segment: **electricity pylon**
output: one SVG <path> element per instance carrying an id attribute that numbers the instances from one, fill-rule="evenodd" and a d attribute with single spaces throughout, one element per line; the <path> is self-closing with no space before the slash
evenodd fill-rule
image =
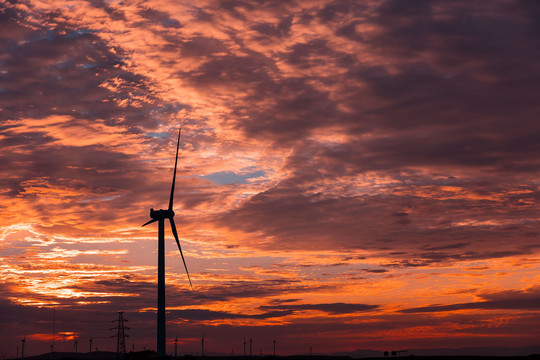
<path id="1" fill-rule="evenodd" d="M 113 320 L 118 322 L 117 326 L 112 328 L 117 330 L 117 335 L 113 335 L 112 337 L 117 337 L 117 349 L 116 351 L 117 355 L 117 359 L 124 359 L 126 353 L 125 338 L 130 336 L 125 334 L 125 329 L 131 329 L 123 324 L 128 321 L 123 316 L 124 312 L 118 312 L 119 316 L 118 315 L 118 320 Z"/>

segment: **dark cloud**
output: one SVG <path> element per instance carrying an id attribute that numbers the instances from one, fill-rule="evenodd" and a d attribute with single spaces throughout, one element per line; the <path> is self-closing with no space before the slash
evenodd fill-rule
<path id="1" fill-rule="evenodd" d="M 515 207 L 515 214 L 507 202 L 499 203 L 459 200 L 440 200 L 410 196 L 357 196 L 333 198 L 322 193 L 300 195 L 295 189 L 283 186 L 255 195 L 241 207 L 225 215 L 219 220 L 222 225 L 260 236 L 252 238 L 252 245 L 284 249 L 298 248 L 321 249 L 364 249 L 379 250 L 402 259 L 395 263 L 404 266 L 424 266 L 436 263 L 465 261 L 531 254 L 538 244 L 528 233 L 538 226 L 534 223 L 524 223 L 502 232 L 497 225 L 475 226 L 474 221 L 488 221 L 491 217 L 483 218 L 485 214 L 496 210 L 505 213 L 505 218 L 520 223 L 523 216 L 533 218 L 537 210 L 533 207 Z M 473 222 L 469 225 L 456 226 L 452 224 L 462 221 L 464 217 Z M 404 211 L 408 213 L 406 222 L 400 221 L 404 216 L 394 216 Z M 492 244 L 493 248 L 484 248 L 486 243 Z"/>
<path id="2" fill-rule="evenodd" d="M 125 21 L 126 17 L 124 11 L 118 8 L 108 5 L 110 4 L 103 0 L 90 0 L 89 2 L 91 3 L 93 7 L 104 10 L 107 14 L 112 20 L 121 20 Z"/>
<path id="3" fill-rule="evenodd" d="M 215 311 L 200 309 L 184 309 L 182 310 L 171 310 L 169 312 L 173 318 L 178 319 L 201 321 L 209 320 L 228 319 L 267 319 L 281 317 L 289 315 L 293 313 L 293 310 L 274 311 L 258 314 L 237 314 L 221 311 Z"/>
<path id="4" fill-rule="evenodd" d="M 336 1 L 332 1 L 323 6 L 318 12 L 317 15 L 323 19 L 327 21 L 333 20 L 336 16 L 340 16 L 345 15 L 350 13 L 353 7 L 360 6 L 356 3 L 350 1 L 344 0 L 338 0 Z"/>
<path id="5" fill-rule="evenodd" d="M 179 54 L 183 57 L 193 57 L 198 59 L 202 59 L 213 56 L 217 53 L 227 52 L 228 50 L 227 46 L 221 40 L 214 38 L 200 35 L 184 40 L 167 37 L 168 43 L 163 49 L 167 51 L 179 51 Z"/>
<path id="6" fill-rule="evenodd" d="M 365 272 L 378 274 L 379 273 L 385 273 L 389 271 L 386 269 L 362 269 L 362 271 L 366 271 Z"/>
<path id="7" fill-rule="evenodd" d="M 281 37 L 286 36 L 289 34 L 292 23 L 292 16 L 283 18 L 277 25 L 261 22 L 252 26 L 251 28 L 259 33 L 264 36 L 259 39 L 262 40 L 267 36 L 274 37 Z"/>
<path id="8" fill-rule="evenodd" d="M 364 312 L 377 309 L 379 305 L 353 304 L 341 303 L 319 304 L 289 304 L 276 305 L 260 306 L 257 308 L 265 312 L 257 314 L 240 314 L 221 311 L 214 311 L 202 309 L 190 309 L 174 310 L 170 311 L 173 317 L 183 319 L 200 321 L 222 319 L 240 319 L 244 318 L 259 319 L 266 319 L 286 316 L 293 314 L 297 311 L 310 310 L 322 311 L 332 315 L 346 314 L 351 313 Z"/>
<path id="9" fill-rule="evenodd" d="M 330 303 L 326 304 L 288 304 L 276 305 L 262 306 L 258 308 L 265 310 L 295 311 L 310 310 L 322 311 L 333 315 L 336 314 L 345 314 L 369 311 L 377 309 L 380 306 L 376 305 L 359 304 L 343 303 Z"/>
<path id="10" fill-rule="evenodd" d="M 100 139 L 109 130 L 120 136 L 139 136 L 131 140 L 149 144 L 152 151 L 159 152 L 169 148 L 171 137 L 143 137 L 141 128 L 153 129 L 160 124 L 168 123 L 173 115 L 189 106 L 161 101 L 151 89 L 149 79 L 128 69 L 125 51 L 106 42 L 95 31 L 78 27 L 57 12 L 34 14 L 41 21 L 33 23 L 23 10 L 8 7 L 2 11 L 1 26 L 17 30 L 2 33 L 1 43 L 8 49 L 1 58 L 2 70 L 0 77 L 0 106 L 3 110 L 1 147 L 11 149 L 9 153 L 1 153 L 0 159 L 10 171 L 10 175 L 1 179 L 4 195 L 30 201 L 41 198 L 48 189 L 63 189 L 62 203 L 34 202 L 33 209 L 41 214 L 41 221 L 54 226 L 49 229 L 58 231 L 63 222 L 60 218 L 69 213 L 87 213 L 85 220 L 70 222 L 75 227 L 91 220 L 105 223 L 126 216 L 111 210 L 97 213 L 92 198 L 102 198 L 106 203 L 98 206 L 110 208 L 133 208 L 133 203 L 142 200 L 128 195 L 132 190 L 154 199 L 151 182 L 171 181 L 152 176 L 155 169 L 139 159 L 139 154 L 125 154 L 125 147 L 128 143 L 111 144 Z M 202 191 L 199 196 L 189 195 L 184 197 L 186 208 L 197 206 L 216 197 Z M 42 191 L 31 193 L 34 186 L 41 187 Z M 146 16 L 159 16 L 154 12 L 145 12 Z"/>
<path id="11" fill-rule="evenodd" d="M 537 287 L 527 290 L 521 291 L 513 290 L 481 294 L 478 295 L 484 300 L 481 301 L 444 305 L 438 305 L 426 306 L 401 310 L 402 313 L 420 313 L 443 312 L 472 309 L 485 310 L 502 310 L 506 309 L 525 310 L 540 310 L 540 289 Z"/>
<path id="12" fill-rule="evenodd" d="M 2 91 L 1 105 L 6 119 L 33 118 L 38 119 L 53 115 L 65 115 L 84 120 L 104 120 L 107 125 L 125 125 L 129 132 L 140 133 L 139 127 L 153 128 L 159 123 L 186 106 L 162 102 L 150 88 L 151 83 L 149 79 L 130 70 L 125 61 L 127 55 L 122 48 L 113 46 L 103 40 L 95 30 L 81 28 L 61 15 L 53 12 L 38 14 L 40 23 L 33 23 L 24 11 L 8 8 L 3 11 L 1 21 L 3 26 L 18 29 L 15 31 L 3 33 L 3 43 L 9 50 L 2 58 L 3 71 L 0 80 Z M 148 10 L 142 13 L 151 16 L 158 16 L 161 12 Z M 109 8 L 104 2 L 95 2 L 96 7 Z"/>
<path id="13" fill-rule="evenodd" d="M 145 8 L 138 11 L 138 15 L 139 15 L 148 20 L 150 24 L 154 23 L 159 23 L 165 27 L 171 27 L 178 28 L 182 26 L 179 21 L 175 19 L 171 18 L 171 15 L 165 12 L 150 8 Z M 139 26 L 141 24 L 136 24 Z"/>
<path id="14" fill-rule="evenodd" d="M 276 279 L 271 280 L 261 280 L 256 283 L 244 281 L 238 281 L 214 285 L 208 289 L 202 289 L 196 292 L 190 292 L 188 291 L 182 292 L 182 296 L 187 297 L 194 304 L 198 304 L 202 301 L 209 302 L 207 301 L 217 302 L 236 299 L 249 298 L 260 298 L 279 295 L 285 293 L 291 294 L 302 293 L 308 290 L 313 291 L 330 290 L 336 287 L 333 285 L 322 284 L 318 285 L 303 285 L 299 280 Z"/>
<path id="15" fill-rule="evenodd" d="M 105 119 L 117 124 L 122 117 L 128 123 L 141 123 L 143 116 L 141 110 L 132 103 L 125 108 L 118 106 L 117 101 L 128 100 L 128 93 L 141 96 L 146 95 L 147 89 L 141 77 L 122 70 L 124 65 L 120 54 L 113 53 L 101 39 L 90 31 L 69 29 L 67 33 L 42 29 L 30 34 L 26 41 L 21 42 L 9 52 L 9 57 L 3 60 L 5 71 L 0 84 L 3 88 L 2 107 L 10 119 L 25 118 L 42 118 L 52 115 L 67 115 L 85 119 Z M 117 78 L 123 82 L 119 93 L 113 93 L 101 86 L 106 80 Z"/>

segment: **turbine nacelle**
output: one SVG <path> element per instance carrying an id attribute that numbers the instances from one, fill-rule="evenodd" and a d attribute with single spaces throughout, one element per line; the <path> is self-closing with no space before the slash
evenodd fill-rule
<path id="1" fill-rule="evenodd" d="M 162 210 L 164 209 L 156 210 L 152 209 L 150 209 L 150 217 L 155 220 L 164 219 L 168 218 L 169 219 L 173 217 L 174 217 L 175 213 L 172 209 Z"/>

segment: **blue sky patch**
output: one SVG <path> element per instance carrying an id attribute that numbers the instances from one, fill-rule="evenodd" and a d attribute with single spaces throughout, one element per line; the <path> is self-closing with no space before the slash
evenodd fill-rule
<path id="1" fill-rule="evenodd" d="M 199 176 L 199 178 L 211 181 L 217 184 L 225 185 L 228 184 L 238 183 L 242 184 L 246 184 L 250 178 L 256 178 L 265 175 L 265 171 L 256 171 L 244 174 L 239 174 L 232 172 L 224 171 L 222 172 L 217 172 L 207 175 L 203 176 Z"/>

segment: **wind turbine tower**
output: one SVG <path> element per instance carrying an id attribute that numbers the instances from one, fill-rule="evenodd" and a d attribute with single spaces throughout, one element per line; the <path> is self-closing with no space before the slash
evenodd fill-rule
<path id="1" fill-rule="evenodd" d="M 78 338 L 76 337 L 74 337 L 74 348 L 76 354 L 78 351 Z"/>
<path id="2" fill-rule="evenodd" d="M 164 237 L 165 219 L 169 219 L 172 232 L 178 246 L 191 288 L 193 289 L 186 263 L 183 255 L 178 236 L 174 220 L 173 204 L 176 173 L 181 130 L 180 128 L 178 137 L 174 170 L 168 209 L 165 210 L 161 209 L 156 211 L 152 208 L 150 211 L 151 220 L 142 226 L 158 221 L 158 290 L 157 313 L 157 353 L 159 357 L 164 357 L 166 354 L 165 308 L 165 246 Z"/>
<path id="3" fill-rule="evenodd" d="M 243 355 L 245 358 L 246 354 L 246 340 L 244 335 L 243 340 Z"/>

